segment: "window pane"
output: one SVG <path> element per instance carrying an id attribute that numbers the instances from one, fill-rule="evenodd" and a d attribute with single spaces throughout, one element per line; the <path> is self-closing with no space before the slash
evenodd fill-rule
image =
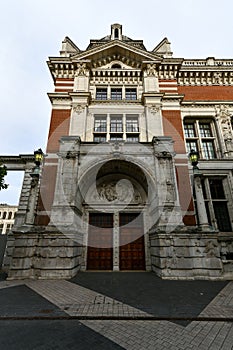
<path id="1" fill-rule="evenodd" d="M 194 151 L 198 151 L 197 146 L 197 142 L 195 141 L 186 141 L 187 151 L 189 154 L 193 148 Z"/>
<path id="2" fill-rule="evenodd" d="M 126 100 L 136 100 L 137 98 L 137 93 L 136 88 L 126 88 L 125 91 L 125 96 Z"/>
<path id="3" fill-rule="evenodd" d="M 225 199 L 224 188 L 223 189 L 223 184 L 221 179 L 209 179 L 209 183 L 211 195 L 212 199 Z"/>
<path id="4" fill-rule="evenodd" d="M 208 159 L 212 159 L 215 158 L 215 153 L 213 143 L 212 141 L 203 141 L 202 144 L 203 146 L 204 158 Z"/>
<path id="5" fill-rule="evenodd" d="M 139 131 L 138 122 L 138 118 L 133 118 L 128 117 L 126 120 L 126 131 L 129 132 L 137 132 Z"/>
<path id="6" fill-rule="evenodd" d="M 112 88 L 111 91 L 111 99 L 116 100 L 121 100 L 122 98 L 122 89 L 120 88 Z"/>
<path id="7" fill-rule="evenodd" d="M 201 123 L 199 124 L 200 132 L 201 137 L 212 137 L 210 124 L 209 123 L 203 124 Z"/>
<path id="8" fill-rule="evenodd" d="M 123 131 L 122 118 L 123 117 L 111 117 L 110 127 L 110 131 L 113 132 L 121 132 Z"/>
<path id="9" fill-rule="evenodd" d="M 101 132 L 106 132 L 106 117 L 95 117 L 95 122 L 94 131 Z"/>
<path id="10" fill-rule="evenodd" d="M 185 136 L 186 138 L 195 137 L 195 131 L 194 124 L 185 124 L 184 126 Z"/>
<path id="11" fill-rule="evenodd" d="M 228 210 L 226 202 L 213 202 L 215 217 L 217 221 L 218 229 L 221 231 L 225 232 L 229 232 L 231 231 L 231 227 Z"/>
<path id="12" fill-rule="evenodd" d="M 94 142 L 100 142 L 98 143 L 105 142 L 106 142 L 106 136 L 104 135 L 95 135 L 94 138 Z"/>
<path id="13" fill-rule="evenodd" d="M 96 99 L 99 100 L 107 100 L 107 88 L 97 88 L 96 91 Z"/>

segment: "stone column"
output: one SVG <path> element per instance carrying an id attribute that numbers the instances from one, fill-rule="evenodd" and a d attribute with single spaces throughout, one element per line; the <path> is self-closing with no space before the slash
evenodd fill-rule
<path id="1" fill-rule="evenodd" d="M 29 204 L 31 192 L 31 189 L 32 179 L 30 175 L 35 165 L 34 163 L 27 163 L 25 169 L 24 177 L 20 196 L 19 203 L 19 207 L 15 217 L 14 227 L 19 227 L 24 224 L 25 224 L 26 218 L 28 211 L 30 205 Z"/>
<path id="2" fill-rule="evenodd" d="M 114 221 L 113 230 L 113 271 L 119 271 L 120 267 L 119 266 L 119 258 L 120 246 L 119 248 L 120 241 L 119 236 L 120 232 L 119 225 L 119 212 L 117 211 L 118 212 L 114 212 L 113 223 Z"/>
<path id="3" fill-rule="evenodd" d="M 215 118 L 218 130 L 219 140 L 223 156 L 229 158 L 229 157 L 233 157 L 233 132 L 231 124 L 231 118 L 232 116 L 227 106 L 223 105 L 221 105 L 216 107 L 216 114 Z"/>
<path id="4" fill-rule="evenodd" d="M 74 218 L 77 213 L 79 208 L 76 208 L 75 199 L 77 192 L 77 177 L 79 165 L 80 139 L 78 136 L 68 136 L 66 137 L 62 137 L 60 141 L 61 145 L 60 147 L 58 167 L 56 184 L 54 196 L 54 200 L 51 213 L 51 222 L 55 225 L 60 225 L 64 226 L 74 224 Z"/>
<path id="5" fill-rule="evenodd" d="M 199 176 L 195 176 L 194 174 L 194 183 L 196 198 L 197 212 L 199 221 L 199 225 L 204 229 L 209 229 L 209 226 L 207 214 L 205 205 L 204 198 L 202 190 L 201 181 L 201 177 Z"/>
<path id="6" fill-rule="evenodd" d="M 28 202 L 28 206 L 25 223 L 31 225 L 33 225 L 35 220 L 35 212 L 38 196 L 38 191 L 39 177 L 33 177 L 31 183 L 31 188 Z"/>

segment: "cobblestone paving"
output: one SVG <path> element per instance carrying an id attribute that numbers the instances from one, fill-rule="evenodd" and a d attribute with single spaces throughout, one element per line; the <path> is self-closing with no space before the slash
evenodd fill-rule
<path id="1" fill-rule="evenodd" d="M 128 350 L 140 350 L 144 349 L 159 350 L 176 350 L 180 349 L 185 350 L 210 350 L 208 349 L 215 350 L 219 349 L 224 350 L 233 350 L 233 324 L 225 322 L 206 322 L 202 321 L 191 322 L 186 328 L 167 321 L 141 321 L 137 320 L 131 321 L 82 321 L 83 324 L 124 348 Z"/>

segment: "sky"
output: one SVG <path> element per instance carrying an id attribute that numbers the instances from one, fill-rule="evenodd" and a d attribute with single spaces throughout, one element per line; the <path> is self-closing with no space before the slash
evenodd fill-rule
<path id="1" fill-rule="evenodd" d="M 147 49 L 151 50 L 165 37 L 169 38 L 174 57 L 197 58 L 215 57 L 220 58 L 233 58 L 233 47 L 232 43 L 233 25 L 232 17 L 233 7 L 233 0 L 165 0 L 161 1 L 155 0 L 140 1 L 136 0 L 118 0 L 117 2 L 100 0 L 81 1 L 77 0 L 37 0 L 2 0 L 0 8 L 0 31 L 1 35 L 0 54 L 0 65 L 1 87 L 0 101 L 1 105 L 0 124 L 0 155 L 7 155 L 30 154 L 40 147 L 45 151 L 51 111 L 51 107 L 47 94 L 53 91 L 53 81 L 48 69 L 46 62 L 49 56 L 58 56 L 62 41 L 66 35 L 83 51 L 88 45 L 90 39 L 99 39 L 110 34 L 110 26 L 114 23 L 120 23 L 123 27 L 123 34 L 133 39 L 143 39 Z M 6 180 L 10 185 L 8 190 L 0 191 L 0 203 L 17 204 L 22 180 L 22 173 L 9 172 Z"/>

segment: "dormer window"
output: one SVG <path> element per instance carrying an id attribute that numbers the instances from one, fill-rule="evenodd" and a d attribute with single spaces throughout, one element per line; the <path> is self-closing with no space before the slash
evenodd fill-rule
<path id="1" fill-rule="evenodd" d="M 114 34 L 115 39 L 118 39 L 119 37 L 119 30 L 120 29 L 116 28 L 115 27 Z"/>
<path id="2" fill-rule="evenodd" d="M 115 24 L 111 25 L 111 40 L 122 40 L 122 26 L 119 24 Z"/>

